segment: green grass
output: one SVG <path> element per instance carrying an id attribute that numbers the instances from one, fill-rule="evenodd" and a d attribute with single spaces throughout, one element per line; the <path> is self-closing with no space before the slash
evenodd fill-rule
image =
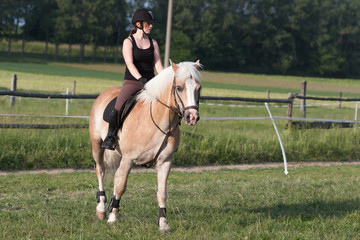
<path id="1" fill-rule="evenodd" d="M 170 235 L 160 236 L 157 231 L 156 175 L 152 173 L 131 173 L 129 180 L 128 189 L 121 201 L 121 219 L 113 227 L 95 218 L 97 181 L 94 173 L 18 175 L 0 176 L 0 239 L 258 239 L 360 239 L 359 215 L 360 193 L 358 186 L 360 179 L 360 166 L 289 168 L 290 176 L 284 176 L 282 168 L 249 170 L 245 171 L 225 170 L 213 172 L 191 173 L 171 172 L 168 184 L 168 222 L 172 229 Z M 254 121 L 200 121 L 196 127 L 181 126 L 183 133 L 174 161 L 174 166 L 211 165 L 282 161 L 281 149 L 271 122 L 267 119 Z M 26 46 L 27 52 L 24 60 L 19 57 L 19 41 L 12 44 L 15 51 L 9 59 L 3 40 L 0 44 L 0 90 L 9 90 L 12 73 L 18 73 L 18 90 L 29 92 L 62 93 L 76 81 L 78 94 L 97 94 L 109 87 L 122 84 L 124 66 L 112 64 L 83 64 L 65 63 L 66 48 L 61 45 L 62 56 L 59 63 L 43 60 L 43 43 L 31 43 Z M 95 168 L 87 129 L 32 130 L 28 129 L 0 129 L 0 171 L 57 168 Z M 203 71 L 203 95 L 266 98 L 266 90 L 270 89 L 272 98 L 287 98 L 287 92 L 300 92 L 301 81 L 308 80 L 308 95 L 329 96 L 336 97 L 341 90 L 344 97 L 357 97 L 360 90 L 360 81 L 348 79 L 305 78 L 286 76 L 268 76 L 252 74 L 220 73 Z M 360 128 L 342 129 L 283 129 L 286 121 L 276 119 L 284 145 L 288 161 L 359 161 Z M 40 115 L 65 115 L 65 100 L 18 98 L 14 107 L 9 108 L 9 97 L 0 95 L 0 113 L 29 114 L 37 117 L 10 117 L 0 116 L 0 123 L 86 124 L 88 119 L 45 118 Z M 235 105 L 253 105 L 249 103 L 204 101 L 200 107 L 200 117 L 241 117 L 268 116 L 263 104 L 254 104 L 258 107 L 240 107 Z M 337 109 L 334 102 L 308 101 L 307 117 L 352 120 L 354 116 L 355 103 L 343 103 L 343 109 Z M 88 116 L 93 100 L 72 100 L 69 107 L 69 115 Z M 286 106 L 271 103 L 271 110 L 274 116 L 286 116 Z M 112 190 L 112 175 L 106 177 L 106 190 L 109 198 Z M 299 109 L 294 107 L 294 117 L 301 117 Z M 75 45 L 74 57 L 78 50 Z"/>
<path id="2" fill-rule="evenodd" d="M 65 91 L 67 86 L 71 89 L 73 81 L 77 81 L 77 93 L 99 93 L 109 87 L 122 84 L 124 69 L 124 65 L 117 64 L 75 64 L 46 62 L 39 64 L 40 63 L 0 62 L 0 89 L 9 89 L 12 74 L 16 73 L 19 79 L 18 88 L 25 91 L 37 91 L 54 92 Z M 338 97 L 339 91 L 343 91 L 343 97 L 359 97 L 360 85 L 360 81 L 348 79 L 339 80 L 332 79 L 307 78 L 276 76 L 269 76 L 249 74 L 214 73 L 204 71 L 202 82 L 203 88 L 203 95 L 218 96 L 230 96 L 249 97 L 266 98 L 266 90 L 270 90 L 272 98 L 286 98 L 289 92 L 300 93 L 301 81 L 304 80 L 308 81 L 308 86 L 307 95 Z"/>
<path id="3" fill-rule="evenodd" d="M 168 188 L 167 217 L 172 232 L 164 237 L 157 232 L 156 173 L 130 173 L 128 188 L 120 203 L 121 220 L 110 227 L 103 221 L 97 220 L 95 216 L 97 182 L 95 173 L 88 173 L 21 175 L 0 176 L 0 222 L 0 238 L 7 239 L 158 239 L 359 239 L 360 235 L 360 192 L 358 187 L 360 166 L 336 166 L 332 167 L 311 167 L 291 169 L 289 177 L 284 175 L 281 168 L 269 169 L 207 171 L 199 173 L 188 173 L 172 172 L 169 177 Z M 112 188 L 112 176 L 106 178 L 106 190 L 109 196 Z"/>
<path id="4" fill-rule="evenodd" d="M 283 160 L 278 140 L 270 120 L 260 120 L 256 121 L 200 121 L 196 127 L 181 126 L 183 132 L 179 148 L 174 159 L 174 166 L 213 165 L 268 162 L 279 162 Z M 76 168 L 92 168 L 94 164 L 91 153 L 91 146 L 87 129 L 57 129 L 53 130 L 11 129 L 0 129 L 0 137 L 2 141 L 0 148 L 0 170 L 63 168 L 69 167 Z M 352 161 L 359 160 L 360 153 L 358 146 L 360 139 L 359 128 L 342 129 L 338 128 L 328 129 L 288 130 L 281 127 L 285 125 L 285 121 L 278 121 L 280 132 L 284 145 L 288 161 Z"/>
<path id="5" fill-rule="evenodd" d="M 114 80 L 118 80 L 123 79 L 123 75 L 115 73 L 109 73 L 109 72 L 86 69 L 77 68 L 66 66 L 50 64 L 46 64 L 24 63 L 24 64 L 5 62 L 0 62 L 1 69 L 5 71 L 17 73 L 21 76 L 21 73 L 28 73 L 33 74 L 46 75 L 50 77 L 53 76 L 78 77 L 102 79 Z"/>
<path id="6" fill-rule="evenodd" d="M 231 121 L 200 121 L 196 127 L 181 126 L 182 130 L 193 135 L 183 134 L 179 150 L 175 156 L 175 165 L 182 166 L 210 164 L 228 164 L 262 162 L 278 162 L 283 160 L 278 140 L 270 120 Z M 0 137 L 2 141 L 0 148 L 0 170 L 35 169 L 61 167 L 88 168 L 94 165 L 91 154 L 91 147 L 87 129 L 38 130 L 8 129 L 0 129 Z M 0 89 L 8 89 L 13 70 L 18 73 L 18 90 L 56 93 L 65 92 L 66 88 L 71 89 L 74 79 L 77 83 L 76 94 L 94 94 L 99 93 L 109 87 L 122 84 L 121 80 L 124 65 L 102 64 L 30 63 L 18 63 L 0 62 Z M 319 129 L 299 130 L 283 129 L 287 121 L 276 119 L 289 161 L 340 161 L 359 160 L 358 144 L 360 140 L 358 127 L 351 129 L 342 129 L 336 128 L 328 130 Z M 287 98 L 286 92 L 299 83 L 300 78 L 227 73 L 213 73 L 204 71 L 202 95 L 219 96 L 266 97 L 265 88 L 273 88 L 279 91 L 271 91 L 271 98 Z M 10 117 L 0 116 L 0 123 L 37 124 L 88 124 L 88 119 L 56 118 L 46 118 L 41 115 L 65 115 L 65 99 L 49 99 L 17 98 L 15 106 L 9 108 L 9 96 L 0 96 L 0 113 L 35 115 L 37 117 Z M 245 102 L 201 101 L 200 117 L 267 117 L 268 115 L 264 105 Z M 343 103 L 343 109 L 337 109 L 337 102 L 306 101 L 311 105 L 307 109 L 307 117 L 312 118 L 354 120 L 355 103 Z M 314 89 L 318 91 L 323 88 L 322 95 L 334 96 L 342 85 L 342 81 L 331 79 L 314 79 Z M 72 99 L 69 106 L 69 116 L 89 116 L 93 100 L 80 100 Z M 286 116 L 287 104 L 270 104 L 273 116 Z M 359 86 L 359 82 L 354 80 L 344 80 L 344 86 L 356 90 Z M 293 117 L 301 117 L 300 109 L 295 107 L 293 113 Z M 295 105 L 299 104 L 299 100 L 295 100 Z M 349 90 L 348 95 L 354 94 Z"/>

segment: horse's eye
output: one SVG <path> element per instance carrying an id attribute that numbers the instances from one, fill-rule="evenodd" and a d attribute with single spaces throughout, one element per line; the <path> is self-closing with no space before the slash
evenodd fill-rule
<path id="1" fill-rule="evenodd" d="M 182 86 L 178 85 L 177 84 L 176 89 L 178 92 L 182 92 L 184 89 Z"/>

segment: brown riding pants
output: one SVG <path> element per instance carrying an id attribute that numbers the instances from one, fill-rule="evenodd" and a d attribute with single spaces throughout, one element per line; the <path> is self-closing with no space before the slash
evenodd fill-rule
<path id="1" fill-rule="evenodd" d="M 128 99 L 133 95 L 135 94 L 143 88 L 142 84 L 138 81 L 134 80 L 124 80 L 124 82 L 119 93 L 116 101 L 115 108 L 119 113 L 121 113 L 123 106 L 127 99 Z"/>

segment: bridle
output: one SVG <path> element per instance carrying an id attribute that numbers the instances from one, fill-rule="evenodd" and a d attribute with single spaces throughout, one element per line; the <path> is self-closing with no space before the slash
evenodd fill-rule
<path id="1" fill-rule="evenodd" d="M 198 106 L 194 105 L 192 105 L 185 107 L 185 106 L 177 90 L 176 89 L 175 77 L 174 77 L 171 94 L 173 95 L 174 100 L 175 104 L 175 108 L 167 105 L 165 104 L 159 100 L 158 101 L 158 102 L 172 111 L 177 113 L 179 117 L 179 118 L 183 118 L 184 114 L 186 110 L 193 109 L 198 110 Z M 177 98 L 178 100 L 179 98 L 180 103 L 179 105 Z M 181 103 L 181 107 L 180 109 L 180 105 Z M 180 110 L 181 108 L 182 110 L 182 111 Z"/>
<path id="2" fill-rule="evenodd" d="M 157 153 L 153 159 L 145 164 L 142 165 L 148 168 L 149 168 L 153 166 L 157 163 L 157 160 L 161 152 L 166 145 L 168 139 L 175 131 L 179 126 L 184 116 L 186 110 L 193 109 L 198 110 L 198 106 L 194 105 L 192 105 L 185 107 L 185 106 L 177 90 L 176 91 L 175 75 L 174 77 L 172 87 L 171 96 L 173 96 L 175 104 L 175 107 L 169 106 L 158 99 L 157 101 L 162 105 L 170 110 L 169 113 L 169 124 L 168 131 L 166 132 L 160 128 L 153 118 L 152 109 L 152 101 L 150 104 L 150 115 L 153 123 L 159 131 L 163 133 L 165 136 L 163 141 Z M 178 116 L 178 121 L 175 126 L 171 129 L 171 112 L 175 112 Z M 182 108 L 180 108 L 180 106 L 177 100 L 177 98 L 178 98 Z"/>

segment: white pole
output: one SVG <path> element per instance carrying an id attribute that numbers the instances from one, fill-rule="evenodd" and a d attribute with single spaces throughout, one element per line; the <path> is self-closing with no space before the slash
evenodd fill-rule
<path id="1" fill-rule="evenodd" d="M 354 121 L 357 121 L 357 117 L 358 113 L 357 114 L 358 110 L 358 103 L 360 102 L 356 102 L 355 110 L 355 114 Z"/>
<path id="2" fill-rule="evenodd" d="M 282 152 L 284 164 L 284 171 L 285 175 L 288 175 L 287 162 L 285 152 L 281 138 L 277 128 L 275 122 L 268 106 L 268 103 L 265 103 L 265 105 L 266 107 L 273 124 L 274 127 L 279 140 Z"/>
<path id="3" fill-rule="evenodd" d="M 68 110 L 69 104 L 69 100 L 70 99 L 66 98 L 66 106 L 65 115 L 68 116 Z M 69 88 L 67 88 L 66 93 L 68 96 L 69 94 Z"/>

